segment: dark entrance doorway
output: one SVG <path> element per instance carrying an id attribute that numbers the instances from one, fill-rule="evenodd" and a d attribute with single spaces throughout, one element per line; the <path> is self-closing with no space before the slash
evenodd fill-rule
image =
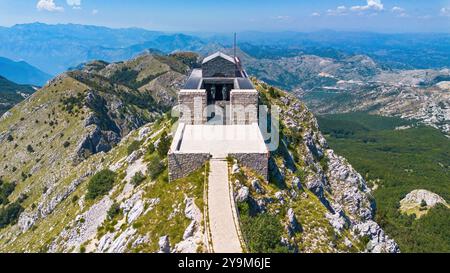
<path id="1" fill-rule="evenodd" d="M 225 84 L 215 83 L 213 84 L 205 84 L 205 88 L 207 92 L 207 99 L 208 105 L 217 103 L 215 102 L 217 101 L 230 101 L 230 97 L 231 91 L 235 85 L 231 84 Z"/>

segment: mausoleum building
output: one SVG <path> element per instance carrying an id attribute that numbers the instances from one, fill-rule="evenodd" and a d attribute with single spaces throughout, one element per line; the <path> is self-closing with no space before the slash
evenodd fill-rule
<path id="1" fill-rule="evenodd" d="M 256 171 L 266 180 L 268 173 L 268 161 L 269 153 L 258 125 L 258 107 L 259 95 L 242 66 L 240 59 L 236 57 L 232 57 L 220 52 L 218 52 L 203 59 L 201 69 L 194 69 L 184 87 L 179 93 L 180 122 L 169 152 L 169 176 L 170 180 L 181 178 L 196 170 L 211 158 L 225 158 L 230 156 L 236 159 L 242 164 Z"/>

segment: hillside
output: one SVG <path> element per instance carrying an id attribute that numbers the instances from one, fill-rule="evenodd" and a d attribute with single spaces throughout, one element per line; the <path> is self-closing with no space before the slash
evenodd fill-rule
<path id="1" fill-rule="evenodd" d="M 374 116 L 365 113 L 325 115 L 319 118 L 319 123 L 332 148 L 347 158 L 352 165 L 367 179 L 369 185 L 372 189 L 378 206 L 376 219 L 389 235 L 393 237 L 404 252 L 450 252 L 450 246 L 448 228 L 450 221 L 450 210 L 444 206 L 429 207 L 421 205 L 419 209 L 412 214 L 402 212 L 400 203 L 409 193 L 424 189 L 444 200 L 450 201 L 449 173 L 450 151 L 449 140 L 442 133 L 435 129 L 418 125 L 412 122 L 396 118 Z M 422 197 L 421 202 L 428 198 Z"/>
<path id="2" fill-rule="evenodd" d="M 8 112 L 0 123 L 0 149 L 4 157 L 0 164 L 1 189 L 0 220 L 0 252 L 205 252 L 203 220 L 204 196 L 203 191 L 208 171 L 207 165 L 184 179 L 168 183 L 166 154 L 174 120 L 163 113 L 174 102 L 176 92 L 188 71 L 186 54 L 172 56 L 143 55 L 126 62 L 110 64 L 100 61 L 89 62 L 80 69 L 62 74 Z M 315 118 L 300 101 L 280 90 L 276 90 L 261 82 L 255 82 L 261 94 L 261 100 L 283 108 L 283 145 L 273 154 L 270 183 L 262 185 L 264 193 L 253 192 L 251 171 L 242 168 L 242 172 L 234 173 L 240 181 L 235 187 L 248 186 L 251 190 L 240 206 L 242 223 L 250 252 L 296 251 L 305 252 L 325 252 L 398 251 L 398 247 L 373 220 L 374 202 L 363 178 L 342 158 L 329 149 L 318 128 Z M 274 228 L 266 236 L 255 238 L 254 231 L 245 229 L 247 223 L 260 223 L 267 220 Z M 257 214 L 244 215 L 245 203 L 251 211 L 258 208 Z M 269 248 L 259 248 L 261 240 L 269 240 Z"/>
<path id="3" fill-rule="evenodd" d="M 38 86 L 43 86 L 51 77 L 50 75 L 43 72 L 37 68 L 32 66 L 24 61 L 16 62 L 9 59 L 0 57 L 0 75 L 16 83 L 21 84 L 26 84 Z"/>
<path id="4" fill-rule="evenodd" d="M 4 77 L 0 76 L 0 115 L 2 115 L 8 110 L 18 103 L 22 101 L 28 97 L 35 92 L 34 86 L 26 85 L 20 85 L 10 81 Z"/>

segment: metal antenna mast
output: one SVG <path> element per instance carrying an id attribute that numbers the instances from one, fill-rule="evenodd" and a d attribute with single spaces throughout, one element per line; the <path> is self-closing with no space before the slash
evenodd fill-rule
<path id="1" fill-rule="evenodd" d="M 236 55 L 237 43 L 237 34 L 235 31 L 234 36 L 234 57 L 236 60 L 236 56 L 237 54 Z"/>

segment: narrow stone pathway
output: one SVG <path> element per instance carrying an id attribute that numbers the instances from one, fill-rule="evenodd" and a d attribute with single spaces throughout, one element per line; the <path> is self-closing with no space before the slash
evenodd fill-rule
<path id="1" fill-rule="evenodd" d="M 209 224 L 213 249 L 215 253 L 242 253 L 242 250 L 239 239 L 238 234 L 233 217 L 233 211 L 230 196 L 230 192 L 228 180 L 228 164 L 225 159 L 212 159 L 210 162 L 210 172 L 208 186 L 208 202 Z"/>

